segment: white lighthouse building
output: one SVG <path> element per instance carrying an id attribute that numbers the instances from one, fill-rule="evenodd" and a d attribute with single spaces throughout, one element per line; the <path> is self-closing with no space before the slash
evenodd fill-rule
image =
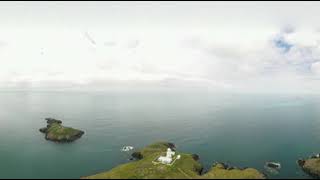
<path id="1" fill-rule="evenodd" d="M 173 161 L 173 157 L 175 154 L 174 150 L 173 152 L 170 148 L 168 148 L 166 154 L 166 156 L 160 156 L 158 159 L 158 161 L 164 164 L 169 164 Z"/>

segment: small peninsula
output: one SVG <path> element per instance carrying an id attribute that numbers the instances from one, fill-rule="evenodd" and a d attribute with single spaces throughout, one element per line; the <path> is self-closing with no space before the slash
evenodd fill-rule
<path id="1" fill-rule="evenodd" d="M 65 142 L 72 142 L 80 138 L 81 138 L 84 133 L 83 131 L 69 127 L 66 127 L 62 126 L 62 121 L 51 118 L 47 118 L 45 119 L 47 122 L 47 127 L 41 128 L 39 131 L 45 134 L 45 139 L 51 141 L 64 143 Z"/>
<path id="2" fill-rule="evenodd" d="M 200 156 L 193 154 L 191 154 L 175 151 L 175 145 L 171 143 L 164 142 L 160 142 L 148 146 L 144 148 L 139 151 L 133 153 L 133 157 L 137 160 L 132 162 L 127 163 L 114 168 L 109 171 L 86 177 L 81 177 L 84 179 L 169 179 L 216 179 L 226 178 L 241 179 L 266 179 L 266 176 L 255 169 L 250 168 L 242 169 L 237 168 L 233 167 L 229 167 L 222 163 L 215 163 L 211 169 L 206 173 L 202 175 L 203 167 L 198 160 Z M 177 156 L 173 162 L 169 164 L 155 163 L 155 160 L 164 155 L 168 148 L 173 150 Z"/>
<path id="3" fill-rule="evenodd" d="M 320 178 L 320 155 L 318 154 L 319 155 L 312 156 L 307 159 L 301 159 L 297 161 L 298 164 L 305 173 L 315 178 Z"/>

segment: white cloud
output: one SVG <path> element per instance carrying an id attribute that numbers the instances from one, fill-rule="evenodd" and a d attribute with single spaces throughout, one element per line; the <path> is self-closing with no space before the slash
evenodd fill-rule
<path id="1" fill-rule="evenodd" d="M 0 7 L 0 30 L 0 87 L 26 87 L 30 88 L 45 87 L 106 87 L 117 84 L 148 84 L 162 86 L 195 86 L 204 88 L 241 90 L 246 91 L 293 91 L 320 90 L 320 86 L 317 79 L 320 73 L 319 63 L 320 51 L 319 47 L 320 37 L 318 21 L 315 17 L 320 15 L 318 6 L 312 3 L 293 3 L 289 5 L 282 2 L 226 3 L 219 2 L 215 3 L 191 3 L 181 4 L 177 2 L 169 3 L 111 3 L 84 4 L 79 2 L 78 6 L 72 6 L 68 3 L 47 4 L 34 2 L 29 5 L 22 3 L 16 6 L 12 6 L 7 2 Z M 24 15 L 20 13 L 22 9 L 31 13 Z M 305 12 L 299 15 L 295 12 Z"/>
<path id="2" fill-rule="evenodd" d="M 311 71 L 318 76 L 320 76 L 320 62 L 316 62 L 312 64 L 311 67 Z"/>

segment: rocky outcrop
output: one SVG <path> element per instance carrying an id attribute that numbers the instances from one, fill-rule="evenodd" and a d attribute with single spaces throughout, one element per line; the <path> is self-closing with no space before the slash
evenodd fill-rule
<path id="1" fill-rule="evenodd" d="M 45 128 L 40 128 L 39 131 L 43 133 L 46 133 L 48 129 L 47 127 L 43 127 Z"/>
<path id="2" fill-rule="evenodd" d="M 48 125 L 50 125 L 54 123 L 61 124 L 63 123 L 61 122 L 63 121 L 52 118 L 45 118 L 45 120 L 46 120 Z"/>
<path id="3" fill-rule="evenodd" d="M 46 127 L 39 129 L 40 132 L 45 133 L 45 139 L 48 140 L 56 142 L 71 142 L 81 138 L 84 133 L 83 131 L 76 129 L 62 126 L 62 121 L 51 118 L 46 118 L 47 123 L 47 127 Z"/>
<path id="4" fill-rule="evenodd" d="M 195 154 L 192 154 L 192 158 L 196 161 L 199 161 L 200 158 L 199 155 Z"/>
<path id="5" fill-rule="evenodd" d="M 297 161 L 297 163 L 305 173 L 315 178 L 320 178 L 320 158 L 318 157 L 311 157 L 307 159 L 301 159 Z"/>
<path id="6" fill-rule="evenodd" d="M 208 179 L 266 179 L 267 177 L 266 175 L 262 173 L 255 169 L 251 168 L 240 168 L 232 166 L 229 165 L 224 163 L 223 163 L 218 162 L 214 163 L 210 171 L 203 175 L 203 178 Z"/>
<path id="7" fill-rule="evenodd" d="M 133 157 L 133 159 L 139 160 L 143 159 L 143 155 L 139 152 L 134 152 L 134 154 L 133 152 L 131 156 Z"/>

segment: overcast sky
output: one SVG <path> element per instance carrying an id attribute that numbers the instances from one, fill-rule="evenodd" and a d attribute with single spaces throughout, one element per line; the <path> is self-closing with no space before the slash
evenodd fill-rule
<path id="1" fill-rule="evenodd" d="M 315 2 L 0 2 L 0 89 L 11 88 L 106 88 L 119 85 L 167 86 L 176 86 L 254 92 L 320 92 L 320 2 Z"/>

